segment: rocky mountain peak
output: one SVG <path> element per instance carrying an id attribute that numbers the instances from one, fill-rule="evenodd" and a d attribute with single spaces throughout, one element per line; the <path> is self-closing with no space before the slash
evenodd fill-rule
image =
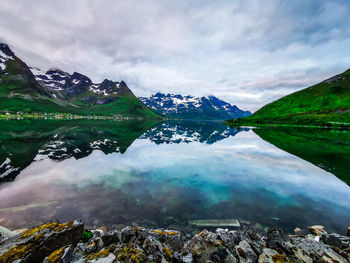
<path id="1" fill-rule="evenodd" d="M 236 106 L 228 103 L 212 95 L 208 97 L 194 97 L 189 95 L 185 96 L 180 94 L 164 94 L 159 92 L 149 97 L 140 97 L 140 100 L 147 105 L 147 106 L 160 113 L 172 117 L 187 119 L 223 119 L 245 117 L 251 115 L 251 113 L 247 111 L 242 111 Z"/>
<path id="2" fill-rule="evenodd" d="M 14 52 L 10 49 L 8 45 L 4 43 L 0 43 L 0 51 L 1 51 L 7 56 L 14 56 Z"/>
<path id="3" fill-rule="evenodd" d="M 79 84 L 75 82 L 79 82 L 78 81 L 81 83 L 92 84 L 92 83 L 91 79 L 84 75 L 77 72 L 74 72 L 71 77 L 71 81 L 75 84 Z"/>

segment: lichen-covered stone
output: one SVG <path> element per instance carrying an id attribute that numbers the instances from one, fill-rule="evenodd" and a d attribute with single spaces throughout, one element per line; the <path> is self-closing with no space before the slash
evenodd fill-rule
<path id="1" fill-rule="evenodd" d="M 187 240 L 179 232 L 171 230 L 149 229 L 141 227 L 126 227 L 121 230 L 108 232 L 92 230 L 86 230 L 90 235 L 83 235 L 83 225 L 76 222 L 62 224 L 58 222 L 48 222 L 0 242 L 0 263 L 11 262 L 80 263 L 153 262 L 191 263 L 196 262 L 253 263 L 257 262 L 264 263 L 291 263 L 334 262 L 341 263 L 350 262 L 350 237 L 337 234 L 328 234 L 324 229 L 320 236 L 310 234 L 285 236 L 280 229 L 270 229 L 265 233 L 256 231 L 253 227 L 245 224 L 239 230 L 217 229 L 215 233 L 204 230 Z"/>
<path id="2" fill-rule="evenodd" d="M 263 248 L 262 252 L 259 257 L 258 260 L 259 263 L 275 263 L 272 258 L 273 256 L 278 254 L 278 252 L 272 249 L 268 248 Z"/>
<path id="3" fill-rule="evenodd" d="M 254 251 L 250 245 L 246 240 L 242 240 L 236 247 L 236 250 L 239 257 L 239 261 L 242 263 L 253 263 L 257 261 L 258 260 L 258 256 L 256 255 Z"/>
<path id="4" fill-rule="evenodd" d="M 71 244 L 75 246 L 81 238 L 83 231 L 83 224 L 77 221 L 62 224 L 58 222 L 50 222 L 30 229 L 18 235 L 1 242 L 0 247 L 0 262 L 12 262 L 18 259 L 22 262 L 41 262 L 53 252 L 63 247 Z"/>
<path id="5" fill-rule="evenodd" d="M 110 232 L 108 232 L 101 237 L 102 241 L 103 242 L 105 246 L 109 246 L 111 244 L 121 242 L 121 235 L 120 231 L 116 230 Z"/>
<path id="6" fill-rule="evenodd" d="M 286 244 L 286 239 L 287 237 L 283 235 L 282 231 L 279 229 L 272 228 L 268 230 L 267 239 L 266 241 L 267 247 L 275 250 L 279 252 L 284 251 L 288 253 L 289 254 L 292 252 L 290 247 Z"/>

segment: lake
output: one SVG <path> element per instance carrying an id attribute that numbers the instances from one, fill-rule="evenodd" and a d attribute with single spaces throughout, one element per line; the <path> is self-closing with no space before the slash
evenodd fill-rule
<path id="1" fill-rule="evenodd" d="M 0 225 L 14 229 L 36 225 L 48 220 L 63 220 L 81 219 L 88 227 L 132 225 L 170 228 L 188 232 L 197 231 L 199 227 L 191 224 L 192 220 L 222 219 L 237 219 L 249 222 L 260 229 L 273 226 L 291 232 L 296 227 L 302 228 L 316 224 L 324 225 L 329 232 L 345 233 L 350 221 L 350 131 L 309 128 L 230 128 L 217 122 L 168 122 L 160 123 L 128 121 L 96 121 L 13 120 L 0 122 Z"/>

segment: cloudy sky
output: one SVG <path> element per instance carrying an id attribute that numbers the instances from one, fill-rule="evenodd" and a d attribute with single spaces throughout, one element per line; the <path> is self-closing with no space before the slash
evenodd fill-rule
<path id="1" fill-rule="evenodd" d="M 95 82 L 99 82 L 106 78 L 114 80 L 124 79 L 137 96 L 147 96 L 159 91 L 167 93 L 176 93 L 196 95 L 215 95 L 242 108 L 254 111 L 265 104 L 282 96 L 301 89 L 350 68 L 350 0 L 279 0 L 244 0 L 240 1 L 186 0 L 169 1 L 163 0 L 125 0 L 62 0 L 58 1 L 48 0 L 0 0 L 0 41 L 7 42 L 19 57 L 29 65 L 45 69 L 56 67 L 72 73 L 76 71 L 89 76 Z"/>

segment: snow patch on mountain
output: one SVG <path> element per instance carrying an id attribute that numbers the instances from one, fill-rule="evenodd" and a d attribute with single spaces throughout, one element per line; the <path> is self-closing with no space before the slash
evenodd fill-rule
<path id="1" fill-rule="evenodd" d="M 8 54 L 7 54 L 2 50 L 2 46 L 0 44 L 0 68 L 1 70 L 5 70 L 6 66 L 6 62 L 11 59 L 15 59 L 14 58 L 12 55 Z"/>
<path id="2" fill-rule="evenodd" d="M 183 96 L 178 94 L 169 94 L 157 93 L 148 97 L 140 97 L 140 100 L 149 107 L 154 110 L 160 113 L 168 116 L 184 118 L 192 118 L 200 115 L 201 113 L 202 117 L 200 118 L 220 119 L 233 118 L 246 117 L 252 114 L 248 111 L 243 111 L 236 106 L 237 105 L 232 105 L 214 96 L 204 97 Z"/>
<path id="3" fill-rule="evenodd" d="M 87 77 L 79 73 L 73 73 L 72 75 L 59 69 L 52 69 L 45 71 L 35 67 L 30 67 L 31 71 L 39 83 L 44 86 L 55 91 L 69 91 L 69 89 L 75 89 L 70 92 L 74 93 L 75 90 L 80 90 L 80 92 L 87 91 L 93 92 L 94 94 L 106 96 L 118 94 L 117 89 L 120 88 L 120 82 L 114 82 L 109 80 L 105 80 L 101 83 L 94 83 Z"/>

